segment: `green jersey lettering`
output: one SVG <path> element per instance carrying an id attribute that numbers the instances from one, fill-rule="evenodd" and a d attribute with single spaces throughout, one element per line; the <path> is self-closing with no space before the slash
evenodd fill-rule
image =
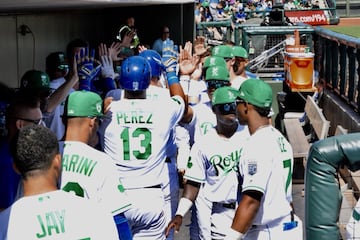
<path id="1" fill-rule="evenodd" d="M 45 216 L 37 215 L 37 219 L 39 224 L 40 224 L 41 231 L 39 233 L 35 233 L 37 238 L 42 238 L 52 236 L 53 234 L 57 234 L 64 233 L 65 231 L 64 218 L 65 220 L 65 211 L 64 209 L 60 211 L 49 212 L 45 213 Z"/>
<path id="2" fill-rule="evenodd" d="M 212 165 L 214 166 L 216 173 L 217 176 L 219 176 L 222 171 L 224 175 L 228 174 L 231 170 L 237 171 L 237 168 L 238 162 L 240 158 L 242 149 L 241 149 L 230 153 L 230 154 L 226 156 L 216 155 L 211 156 L 209 160 Z"/>
<path id="3" fill-rule="evenodd" d="M 153 124 L 152 117 L 152 113 L 148 113 L 141 111 L 132 111 L 130 112 L 117 112 L 116 115 L 117 124 L 119 125 L 126 124 Z"/>
<path id="4" fill-rule="evenodd" d="M 94 169 L 98 162 L 76 154 L 71 155 L 65 154 L 63 156 L 62 168 L 63 166 L 63 171 L 68 171 L 81 174 L 87 176 L 91 176 L 92 173 Z"/>

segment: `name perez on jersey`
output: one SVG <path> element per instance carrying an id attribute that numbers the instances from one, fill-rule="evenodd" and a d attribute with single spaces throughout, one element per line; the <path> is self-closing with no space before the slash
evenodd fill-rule
<path id="1" fill-rule="evenodd" d="M 238 163 L 241 155 L 242 149 L 241 149 L 230 153 L 229 155 L 222 157 L 224 156 L 218 155 L 214 155 L 209 158 L 210 163 L 212 164 L 216 172 L 216 176 L 219 176 L 221 170 L 224 174 L 228 174 L 231 170 L 234 170 L 236 173 L 238 170 Z"/>
<path id="2" fill-rule="evenodd" d="M 86 176 L 91 176 L 92 173 L 94 169 L 97 164 L 97 161 L 75 154 L 72 155 L 64 154 L 62 158 L 62 165 L 63 171 L 68 171 L 85 175 Z"/>
<path id="3" fill-rule="evenodd" d="M 117 124 L 119 125 L 128 124 L 153 124 L 152 117 L 152 112 L 145 112 L 141 110 L 134 110 L 136 111 L 124 112 L 117 112 L 116 115 Z"/>

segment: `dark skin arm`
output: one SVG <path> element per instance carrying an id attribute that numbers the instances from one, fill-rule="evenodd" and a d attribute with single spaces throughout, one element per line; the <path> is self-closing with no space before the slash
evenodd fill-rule
<path id="1" fill-rule="evenodd" d="M 236 210 L 236 211 L 231 228 L 232 228 L 237 231 L 245 234 L 252 225 L 254 219 L 260 206 L 260 201 L 246 194 L 244 194 L 242 199 L 239 204 L 239 205 Z"/>
<path id="2" fill-rule="evenodd" d="M 184 187 L 184 189 L 182 197 L 186 198 L 194 202 L 198 194 L 200 184 L 190 184 L 192 183 L 188 180 Z M 165 232 L 165 233 L 167 237 L 172 228 L 175 228 L 175 232 L 177 232 L 179 231 L 182 224 L 182 221 L 183 217 L 179 215 L 176 215 L 171 221 L 168 225 Z"/>

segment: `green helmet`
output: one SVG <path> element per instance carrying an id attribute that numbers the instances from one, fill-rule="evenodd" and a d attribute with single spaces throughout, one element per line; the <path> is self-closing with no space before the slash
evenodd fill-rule
<path id="1" fill-rule="evenodd" d="M 246 59 L 248 59 L 248 54 L 245 48 L 244 48 L 240 46 L 233 46 L 232 49 L 232 57 L 238 57 Z"/>
<path id="2" fill-rule="evenodd" d="M 210 67 L 206 70 L 205 81 L 214 80 L 230 81 L 229 80 L 229 73 L 226 67 L 222 66 L 214 66 Z"/>
<path id="3" fill-rule="evenodd" d="M 215 90 L 212 97 L 212 105 L 214 106 L 218 104 L 223 104 L 236 102 L 235 101 L 238 95 L 238 91 L 234 88 L 229 86 L 223 86 L 225 87 L 221 87 Z"/>
<path id="4" fill-rule="evenodd" d="M 231 58 L 232 56 L 232 50 L 231 46 L 227 45 L 219 45 L 214 47 L 213 46 L 212 52 L 212 56 L 216 56 L 224 58 Z"/>
<path id="5" fill-rule="evenodd" d="M 22 76 L 20 89 L 25 90 L 37 91 L 39 90 L 50 91 L 50 80 L 48 75 L 44 72 L 36 70 L 29 70 Z"/>
<path id="6" fill-rule="evenodd" d="M 203 68 L 207 69 L 208 67 L 217 66 L 221 66 L 226 67 L 226 63 L 224 59 L 221 57 L 214 56 L 210 56 L 206 58 L 203 65 Z"/>

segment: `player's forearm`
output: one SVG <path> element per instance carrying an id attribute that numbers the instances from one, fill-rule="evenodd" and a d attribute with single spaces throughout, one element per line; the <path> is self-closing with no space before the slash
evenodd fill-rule
<path id="1" fill-rule="evenodd" d="M 255 217 L 260 206 L 260 201 L 257 200 L 249 196 L 244 194 L 242 199 L 240 202 L 235 214 L 231 228 L 237 231 L 242 233 L 246 233 L 247 231 L 251 226 Z"/>
<path id="2" fill-rule="evenodd" d="M 64 83 L 56 90 L 50 95 L 46 108 L 44 111 L 49 113 L 53 112 L 56 107 L 63 101 L 65 100 L 69 92 L 72 88 L 78 81 L 78 77 L 77 75 L 73 75 L 69 80 Z"/>

